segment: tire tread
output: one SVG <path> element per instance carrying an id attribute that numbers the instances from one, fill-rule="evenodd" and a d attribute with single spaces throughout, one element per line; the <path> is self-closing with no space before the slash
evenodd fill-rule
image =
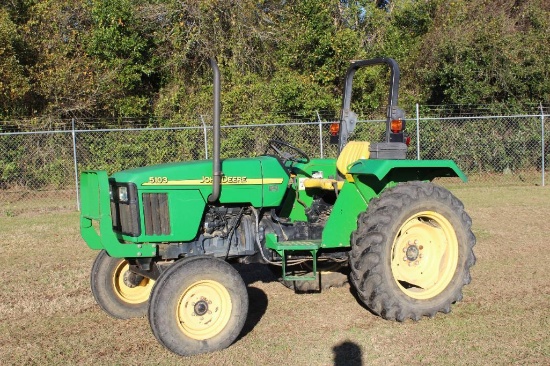
<path id="1" fill-rule="evenodd" d="M 451 309 L 451 304 L 462 300 L 462 287 L 471 282 L 470 267 L 475 264 L 476 259 L 472 249 L 475 244 L 475 237 L 471 230 L 472 221 L 469 215 L 465 212 L 463 203 L 449 191 L 432 183 L 414 181 L 399 184 L 382 192 L 380 196 L 371 200 L 366 212 L 361 213 L 358 218 L 358 228 L 352 235 L 352 248 L 350 256 L 351 273 L 350 278 L 361 300 L 370 310 L 386 319 L 401 321 L 408 319 L 418 320 L 424 316 L 433 317 L 438 312 L 448 313 Z M 458 244 L 467 246 L 460 279 L 452 283 L 454 287 L 450 295 L 442 301 L 429 299 L 424 302 L 422 306 L 417 306 L 418 301 L 409 301 L 407 296 L 390 283 L 395 280 L 384 274 L 383 265 L 389 265 L 384 262 L 384 252 L 394 239 L 389 234 L 399 212 L 414 203 L 434 201 L 447 206 L 460 221 L 459 229 L 464 231 L 465 243 Z"/>

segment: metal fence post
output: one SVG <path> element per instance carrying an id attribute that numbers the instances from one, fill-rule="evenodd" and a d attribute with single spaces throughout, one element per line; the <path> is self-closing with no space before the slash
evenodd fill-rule
<path id="1" fill-rule="evenodd" d="M 80 211 L 80 202 L 79 187 L 78 172 L 77 159 L 76 142 L 75 125 L 75 121 L 73 117 L 72 122 L 72 132 L 73 152 L 73 156 L 74 168 L 75 178 L 76 196 L 77 210 Z"/>
<path id="2" fill-rule="evenodd" d="M 420 134 L 419 115 L 419 105 L 420 104 L 416 103 L 416 131 L 417 151 L 417 160 L 420 160 Z"/>
<path id="3" fill-rule="evenodd" d="M 208 153 L 207 136 L 207 128 L 202 115 L 200 115 L 200 119 L 202 123 L 203 127 L 204 137 L 205 155 L 205 159 L 208 159 Z"/>
<path id="4" fill-rule="evenodd" d="M 541 102 L 540 104 L 541 118 L 541 155 L 542 185 L 544 188 L 545 184 L 545 141 L 544 134 L 545 132 L 544 119 L 545 121 L 544 110 Z"/>
<path id="5" fill-rule="evenodd" d="M 323 146 L 322 131 L 322 123 L 321 118 L 318 111 L 316 111 L 318 119 L 319 125 L 319 131 L 320 149 L 320 157 L 321 159 L 324 158 Z"/>

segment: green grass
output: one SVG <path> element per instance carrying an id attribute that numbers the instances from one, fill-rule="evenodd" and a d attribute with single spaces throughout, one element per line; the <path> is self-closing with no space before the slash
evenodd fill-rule
<path id="1" fill-rule="evenodd" d="M 89 273 L 96 253 L 88 249 L 79 235 L 78 213 L 73 211 L 71 198 L 66 198 L 65 209 L 54 210 L 37 202 L 16 202 L 12 215 L 0 214 L 0 263 L 5 278 L 0 295 L 0 364 L 70 364 L 110 365 L 117 364 L 171 365 L 175 364 L 212 365 L 381 365 L 404 364 L 473 365 L 550 365 L 550 285 L 548 278 L 550 267 L 550 247 L 548 243 L 550 208 L 550 192 L 548 188 L 532 186 L 491 188 L 461 185 L 452 190 L 464 203 L 473 220 L 473 229 L 478 239 L 475 251 L 478 261 L 472 270 L 473 282 L 465 288 L 463 301 L 453 306 L 451 313 L 416 322 L 397 323 L 383 320 L 364 309 L 353 296 L 349 287 L 328 290 L 318 294 L 298 295 L 280 285 L 265 268 L 251 265 L 239 267 L 248 282 L 251 302 L 250 316 L 240 339 L 227 349 L 210 354 L 180 359 L 157 344 L 145 318 L 123 321 L 110 318 L 95 304 L 89 288 Z"/>

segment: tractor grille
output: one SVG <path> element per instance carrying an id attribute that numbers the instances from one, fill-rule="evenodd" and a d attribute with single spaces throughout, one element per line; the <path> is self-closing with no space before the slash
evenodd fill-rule
<path id="1" fill-rule="evenodd" d="M 145 235 L 168 235 L 171 233 L 169 212 L 167 194 L 155 193 L 146 193 L 142 195 L 143 201 L 143 207 L 145 227 Z"/>
<path id="2" fill-rule="evenodd" d="M 111 212 L 113 229 L 116 231 L 129 236 L 136 237 L 141 234 L 139 209 L 138 210 L 137 190 L 136 186 L 132 184 L 112 183 L 110 189 L 112 193 L 111 202 Z M 127 190 L 127 200 L 120 200 L 118 192 L 121 187 L 125 187 Z"/>

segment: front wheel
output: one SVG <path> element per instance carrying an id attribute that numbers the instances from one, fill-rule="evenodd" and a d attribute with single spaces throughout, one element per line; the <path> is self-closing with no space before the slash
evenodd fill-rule
<path id="1" fill-rule="evenodd" d="M 350 260 L 352 273 L 350 277 L 363 303 L 375 313 L 386 319 L 402 321 L 408 318 L 418 320 L 423 316 L 433 316 L 438 312 L 449 313 L 451 304 L 462 299 L 462 287 L 470 282 L 470 267 L 476 262 L 472 249 L 475 244 L 475 237 L 471 230 L 471 219 L 464 210 L 462 203 L 447 190 L 431 183 L 419 182 L 408 182 L 384 191 L 379 198 L 372 200 L 367 211 L 359 216 L 358 227 L 351 238 L 353 243 Z"/>
<path id="2" fill-rule="evenodd" d="M 227 347 L 233 343 L 240 333 L 247 317 L 248 309 L 248 296 L 246 287 L 239 273 L 229 264 L 221 260 L 209 257 L 200 257 L 180 260 L 173 265 L 160 276 L 152 292 L 148 313 L 150 325 L 154 335 L 161 344 L 171 351 L 179 355 L 185 356 L 216 351 Z"/>
<path id="3" fill-rule="evenodd" d="M 106 251 L 102 250 L 95 259 L 92 269 L 90 279 L 92 292 L 96 301 L 105 312 L 113 317 L 120 319 L 126 319 L 145 316 L 147 311 L 149 297 L 155 281 L 151 279 L 141 276 L 130 271 L 128 261 L 122 258 L 114 258 L 109 256 Z"/>

